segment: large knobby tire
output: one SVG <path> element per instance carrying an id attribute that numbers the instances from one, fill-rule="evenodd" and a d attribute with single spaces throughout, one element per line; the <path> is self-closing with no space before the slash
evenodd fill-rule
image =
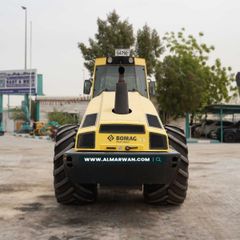
<path id="1" fill-rule="evenodd" d="M 97 184 L 79 184 L 71 182 L 65 172 L 64 168 L 63 157 L 64 153 L 74 147 L 76 133 L 79 126 L 73 125 L 65 125 L 60 128 L 57 133 L 56 138 L 56 142 L 54 152 L 54 169 L 53 173 L 54 177 L 54 183 L 55 195 L 58 202 L 62 204 L 79 204 L 90 203 L 95 201 L 97 197 Z"/>
<path id="2" fill-rule="evenodd" d="M 181 154 L 180 163 L 175 176 L 173 180 L 170 184 L 154 184 L 150 185 L 145 183 L 143 192 L 145 201 L 149 203 L 162 205 L 171 204 L 175 205 L 179 205 L 185 201 L 188 185 L 188 167 L 189 163 L 188 158 L 188 150 L 184 133 L 181 129 L 166 124 L 165 128 L 167 132 L 170 146 L 172 148 Z"/>
<path id="3" fill-rule="evenodd" d="M 55 139 L 57 141 L 58 141 L 62 138 L 62 134 L 63 134 L 67 131 L 73 130 L 78 126 L 71 124 L 66 124 L 61 126 L 57 129 L 57 133 Z"/>

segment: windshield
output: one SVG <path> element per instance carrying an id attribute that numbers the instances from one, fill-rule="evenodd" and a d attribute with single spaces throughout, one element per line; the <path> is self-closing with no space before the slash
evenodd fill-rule
<path id="1" fill-rule="evenodd" d="M 105 66 L 100 66 L 96 67 L 94 90 L 93 95 L 95 96 L 99 95 L 102 91 L 115 91 L 116 87 L 116 83 L 117 83 L 119 78 L 119 74 L 118 69 L 119 69 L 119 65 L 103 65 Z M 146 97 L 147 97 L 147 90 L 144 66 L 128 66 L 124 65 L 123 67 L 125 68 L 124 79 L 127 83 L 128 91 L 137 91 L 142 95 Z"/>

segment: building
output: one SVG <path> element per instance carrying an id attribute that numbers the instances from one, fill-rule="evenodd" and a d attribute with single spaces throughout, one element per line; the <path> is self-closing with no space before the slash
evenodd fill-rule
<path id="1" fill-rule="evenodd" d="M 81 118 L 83 116 L 89 101 L 90 101 L 90 97 L 88 96 L 64 97 L 58 96 L 54 97 L 48 96 L 38 96 L 36 100 L 39 104 L 40 109 L 39 112 L 39 120 L 44 122 L 48 122 L 48 113 L 52 112 L 57 111 L 65 112 L 75 114 Z"/>

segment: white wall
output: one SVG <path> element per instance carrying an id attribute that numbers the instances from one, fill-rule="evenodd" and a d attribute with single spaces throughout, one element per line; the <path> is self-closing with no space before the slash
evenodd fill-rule
<path id="1" fill-rule="evenodd" d="M 80 115 L 80 119 L 82 119 L 88 104 L 88 101 L 71 102 L 67 101 L 60 101 L 52 102 L 48 101 L 50 102 L 40 102 L 40 121 L 47 122 L 48 122 L 48 113 L 53 112 L 54 110 L 72 113 L 76 113 L 79 117 Z"/>
<path id="2" fill-rule="evenodd" d="M 11 119 L 9 119 L 9 115 L 7 111 L 4 111 L 3 114 L 3 127 L 4 131 L 9 132 L 14 132 L 15 128 L 14 121 Z"/>

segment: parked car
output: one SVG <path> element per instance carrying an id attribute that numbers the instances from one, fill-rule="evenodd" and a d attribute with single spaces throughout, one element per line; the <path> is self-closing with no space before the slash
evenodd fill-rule
<path id="1" fill-rule="evenodd" d="M 195 123 L 191 125 L 191 136 L 194 137 L 196 129 L 201 126 L 201 123 Z"/>
<path id="2" fill-rule="evenodd" d="M 216 131 L 219 128 L 221 128 L 221 121 L 217 120 L 218 121 L 215 121 L 211 124 L 205 125 L 204 129 L 203 130 L 203 134 L 204 136 L 209 138 L 210 137 L 211 139 L 212 132 Z M 234 125 L 234 123 L 230 121 L 222 121 L 222 124 L 223 128 L 229 127 Z"/>
<path id="3" fill-rule="evenodd" d="M 230 126 L 223 128 L 223 141 L 229 143 L 240 142 L 240 121 L 237 122 L 231 126 Z M 221 141 L 221 129 L 219 126 L 216 130 L 211 132 L 211 138 L 215 139 L 219 139 L 217 140 Z"/>
<path id="4" fill-rule="evenodd" d="M 215 121 L 213 120 L 203 120 L 198 126 L 197 124 L 195 128 L 194 126 L 192 133 L 192 136 L 197 138 L 199 137 L 204 136 L 204 130 L 206 127 L 206 126 L 210 125 Z"/>

